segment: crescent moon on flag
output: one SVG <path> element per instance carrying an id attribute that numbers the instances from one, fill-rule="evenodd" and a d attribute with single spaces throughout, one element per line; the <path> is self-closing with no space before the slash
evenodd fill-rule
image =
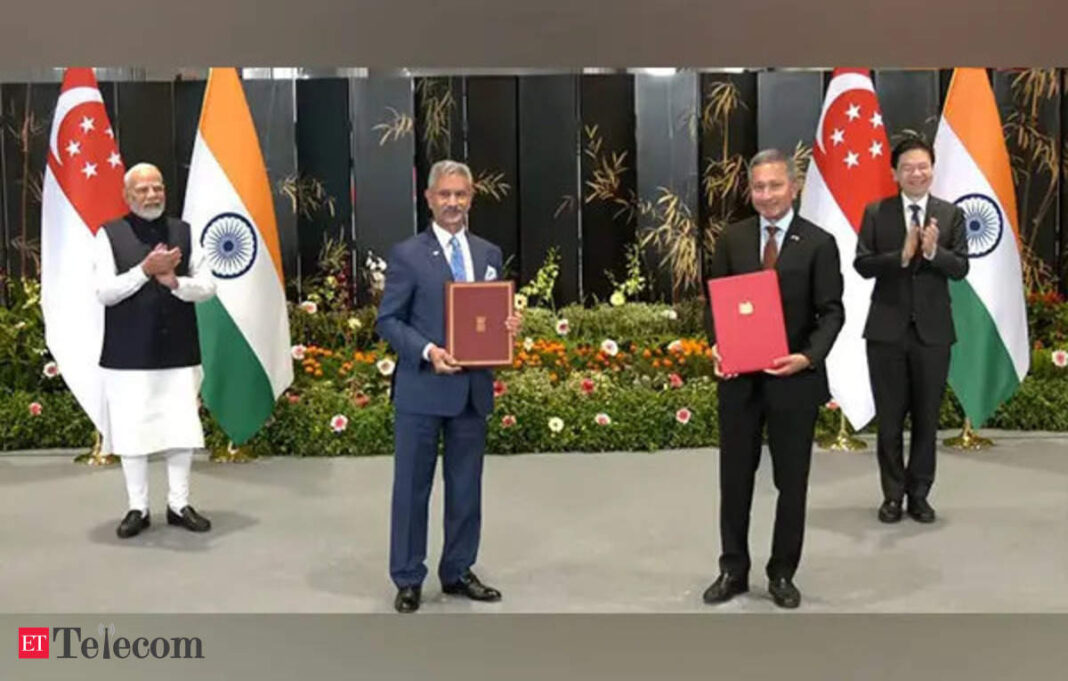
<path id="1" fill-rule="evenodd" d="M 874 92 L 873 84 L 870 78 L 857 73 L 845 73 L 834 77 L 829 84 L 825 97 L 825 105 L 820 114 L 816 132 L 816 140 L 821 153 L 827 153 L 824 144 L 823 125 L 826 114 L 840 96 L 851 90 L 859 90 Z"/>
<path id="2" fill-rule="evenodd" d="M 63 164 L 62 157 L 58 150 L 57 145 L 59 130 L 62 126 L 64 120 L 71 110 L 82 104 L 89 102 L 104 102 L 98 89 L 90 87 L 76 87 L 61 93 L 57 101 L 54 117 L 55 123 L 52 127 L 50 134 L 50 150 L 59 165 Z"/>

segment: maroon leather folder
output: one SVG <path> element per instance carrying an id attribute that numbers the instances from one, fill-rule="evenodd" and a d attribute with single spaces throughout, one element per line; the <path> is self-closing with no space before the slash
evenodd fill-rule
<path id="1" fill-rule="evenodd" d="M 504 280 L 484 282 L 447 282 L 445 296 L 446 348 L 460 366 L 483 367 L 511 365 L 513 359 L 514 339 L 505 326 L 505 321 L 513 311 L 514 281 Z"/>

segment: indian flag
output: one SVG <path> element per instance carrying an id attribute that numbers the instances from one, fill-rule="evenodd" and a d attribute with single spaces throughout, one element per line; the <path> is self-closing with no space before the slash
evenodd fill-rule
<path id="1" fill-rule="evenodd" d="M 202 399 L 234 444 L 240 444 L 252 437 L 272 413 L 276 399 L 291 384 L 293 375 L 279 238 L 270 188 L 256 132 L 236 69 L 212 69 L 208 80 L 191 162 L 183 218 L 191 225 L 194 243 L 200 245 L 217 281 L 217 297 L 196 306 L 204 375 Z"/>
<path id="2" fill-rule="evenodd" d="M 952 351 L 949 382 L 974 426 L 980 426 L 1017 388 L 1029 369 L 1029 341 L 1021 265 L 1018 220 L 1010 163 L 995 98 L 984 68 L 955 68 L 935 141 L 936 168 L 932 194 L 953 202 L 964 211 L 970 263 L 967 279 L 950 282 L 953 318 L 958 339 Z"/>

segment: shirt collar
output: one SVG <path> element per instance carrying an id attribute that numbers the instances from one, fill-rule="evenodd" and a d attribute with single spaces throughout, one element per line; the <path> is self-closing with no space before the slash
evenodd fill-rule
<path id="1" fill-rule="evenodd" d="M 437 221 L 432 221 L 432 230 L 435 236 L 443 248 L 447 247 L 453 235 L 435 222 Z M 461 244 L 466 240 L 466 228 L 462 228 L 455 235 Z"/>
<path id="2" fill-rule="evenodd" d="M 904 194 L 902 191 L 900 195 L 903 203 L 905 218 L 911 218 L 911 212 L 908 207 L 913 204 L 919 205 L 921 214 L 925 216 L 927 212 L 927 206 L 930 195 L 929 192 L 919 199 L 914 201 Z"/>
<path id="3" fill-rule="evenodd" d="M 763 216 L 760 216 L 760 225 L 762 234 L 766 234 L 766 228 L 773 223 L 780 231 L 776 236 L 783 234 L 787 231 L 794 218 L 794 209 L 791 207 L 785 215 L 776 222 L 772 223 Z"/>

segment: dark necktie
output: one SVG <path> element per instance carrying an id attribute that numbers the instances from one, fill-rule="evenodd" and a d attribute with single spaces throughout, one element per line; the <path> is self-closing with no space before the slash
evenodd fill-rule
<path id="1" fill-rule="evenodd" d="M 763 269 L 774 269 L 778 258 L 778 247 L 775 236 L 779 228 L 773 224 L 766 227 L 767 234 L 767 238 L 763 253 Z"/>

